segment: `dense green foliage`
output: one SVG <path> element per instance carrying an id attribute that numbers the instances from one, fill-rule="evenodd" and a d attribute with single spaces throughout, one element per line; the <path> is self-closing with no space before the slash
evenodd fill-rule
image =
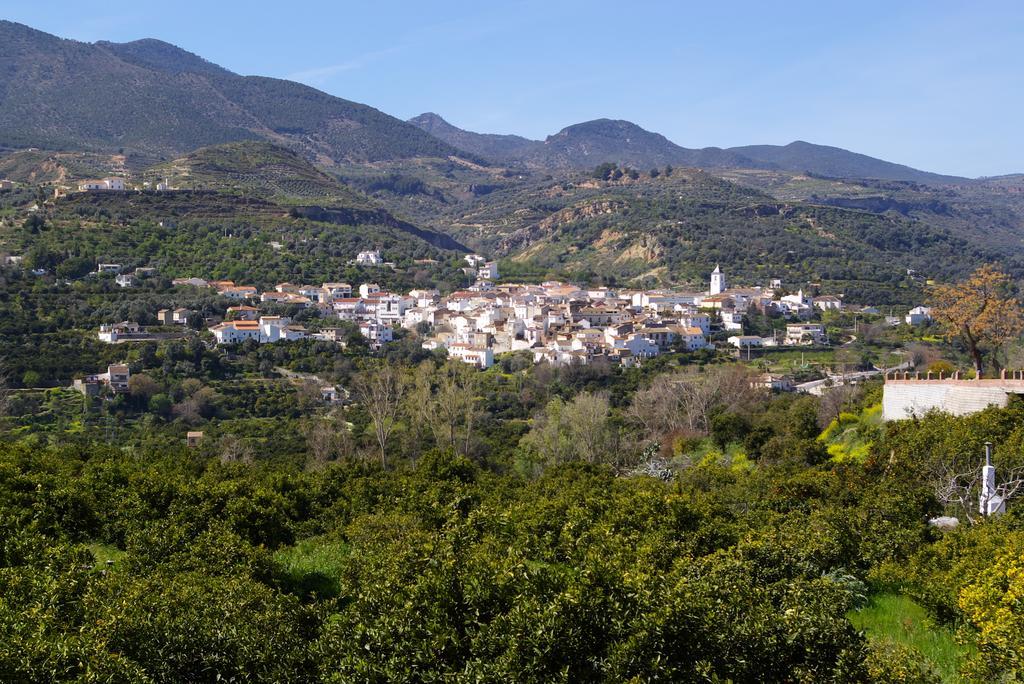
<path id="1" fill-rule="evenodd" d="M 1024 222 L 1024 203 L 1021 199 L 1021 177 L 992 178 L 950 185 L 937 186 L 909 181 L 886 181 L 855 177 L 833 178 L 790 172 L 734 169 L 715 173 L 728 180 L 759 189 L 782 201 L 799 201 L 839 207 L 881 215 L 904 217 L 928 226 L 943 228 L 956 235 L 973 240 L 981 240 L 998 245 L 1009 253 L 1017 252 L 1021 227 Z"/>
<path id="2" fill-rule="evenodd" d="M 138 346 L 128 360 L 137 371 L 131 390 L 83 413 L 77 425 L 39 422 L 31 413 L 6 421 L 10 439 L 0 453 L 0 673 L 13 680 L 128 679 L 207 681 L 233 677 L 259 681 L 708 681 L 936 681 L 955 672 L 967 681 L 988 681 L 1015 672 L 1021 614 L 1015 602 L 1021 529 L 1017 515 L 941 533 L 924 522 L 942 510 L 934 477 L 942 468 L 971 469 L 985 439 L 993 440 L 1001 469 L 1024 462 L 1021 404 L 955 419 L 937 414 L 884 427 L 871 422 L 878 389 L 851 394 L 845 405 L 751 391 L 744 369 L 669 354 L 639 369 L 531 366 L 509 356 L 486 374 L 444 363 L 401 341 L 383 354 L 405 378 L 397 425 L 386 447 L 388 470 L 379 468 L 371 408 L 359 387 L 382 366 L 354 347 L 339 356 L 334 345 L 314 342 L 210 351 L 196 340 Z M 275 379 L 278 367 L 323 375 L 355 389 L 355 405 L 324 410 L 317 395 Z M 863 607 L 873 591 L 927 609 Z M 51 392 L 38 411 L 69 415 L 68 395 Z M 825 448 L 856 428 L 859 443 L 833 459 Z M 206 433 L 199 448 L 183 449 L 183 431 L 199 427 Z M 893 619 L 910 620 L 914 638 L 893 638 Z M 684 386 L 703 408 L 676 403 Z M 968 646 L 954 650 L 948 637 L 954 630 Z"/>
<path id="3" fill-rule="evenodd" d="M 847 586 L 820 574 L 831 566 L 856 563 L 856 551 L 820 548 L 772 531 L 777 524 L 795 530 L 821 514 L 766 507 L 738 515 L 722 486 L 716 494 L 699 483 L 709 474 L 672 486 L 648 479 L 618 479 L 605 469 L 557 468 L 531 484 L 487 475 L 464 460 L 438 454 L 425 456 L 415 469 L 391 474 L 337 467 L 312 474 L 219 466 L 179 455 L 126 457 L 96 447 L 45 451 L 8 449 L 2 457 L 3 590 L 0 602 L 0 670 L 16 678 L 98 677 L 143 672 L 159 681 L 203 681 L 240 676 L 259 681 L 428 681 L 445 676 L 521 681 L 661 679 L 696 682 L 712 675 L 742 681 L 777 679 L 857 681 L 862 678 L 863 642 L 843 616 L 855 600 Z M 103 573 L 90 562 L 83 540 L 99 541 L 125 550 Z"/>
<path id="4" fill-rule="evenodd" d="M 81 442 L 55 448 L 9 444 L 0 453 L 0 668 L 6 679 L 58 680 L 150 677 L 156 681 L 213 681 L 238 677 L 254 681 L 709 681 L 905 682 L 986 681 L 1011 675 L 1019 666 L 1018 562 L 1022 529 L 1017 516 L 943 533 L 929 531 L 922 520 L 937 509 L 924 473 L 940 452 L 922 453 L 915 447 L 937 430 L 971 441 L 977 429 L 998 440 L 1002 460 L 1014 451 L 1020 407 L 988 411 L 973 420 L 930 416 L 931 425 L 903 424 L 875 446 L 884 459 L 817 465 L 763 454 L 754 468 L 739 470 L 709 462 L 685 468 L 666 481 L 573 461 L 548 465 L 531 478 L 496 474 L 461 456 L 435 449 L 388 472 L 349 461 L 308 470 L 262 458 L 250 466 L 176 448 L 122 450 Z M 884 595 L 863 608 L 871 588 L 907 592 L 932 612 L 927 618 L 909 599 Z M 794 427 L 796 404 L 782 402 Z M 969 645 L 954 647 L 950 630 Z"/>

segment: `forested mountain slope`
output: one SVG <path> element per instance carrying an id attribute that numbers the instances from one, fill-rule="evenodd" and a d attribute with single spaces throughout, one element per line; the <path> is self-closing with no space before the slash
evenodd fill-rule
<path id="1" fill-rule="evenodd" d="M 459 151 L 414 127 L 365 105 L 334 97 L 304 85 L 279 79 L 239 76 L 162 41 L 146 40 L 123 44 L 104 42 L 90 44 L 59 38 L 12 22 L 0 21 L 0 146 L 114 152 L 119 150 L 155 157 L 178 155 L 206 145 L 250 139 L 274 140 L 323 161 L 354 160 L 364 161 L 421 156 L 451 156 Z"/>

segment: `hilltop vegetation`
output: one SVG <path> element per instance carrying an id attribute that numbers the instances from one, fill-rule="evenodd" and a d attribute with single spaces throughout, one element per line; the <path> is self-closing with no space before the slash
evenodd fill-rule
<path id="1" fill-rule="evenodd" d="M 424 251 L 395 244 L 402 233 L 445 250 L 477 249 L 504 259 L 503 274 L 530 279 L 552 277 L 635 286 L 672 284 L 698 286 L 715 263 L 725 264 L 735 283 L 761 283 L 776 276 L 788 283 L 817 283 L 824 291 L 844 293 L 851 302 L 917 305 L 923 279 L 955 279 L 984 262 L 998 262 L 1012 276 L 1023 272 L 1020 231 L 1024 209 L 1013 202 L 1012 179 L 995 186 L 980 182 L 940 189 L 904 182 L 830 179 L 775 171 L 736 170 L 711 173 L 670 167 L 642 170 L 605 163 L 603 173 L 551 175 L 481 166 L 466 162 L 425 158 L 368 165 L 333 166 L 326 174 L 289 149 L 259 140 L 205 148 L 134 175 L 135 179 L 166 180 L 192 194 L 69 197 L 58 201 L 59 215 L 105 212 L 121 222 L 214 221 L 224 230 L 228 220 L 256 217 L 261 226 L 284 218 L 264 240 L 287 243 L 287 226 L 299 219 L 345 226 L 382 226 L 380 237 L 363 227 L 351 233 L 342 252 L 350 258 L 362 247 L 396 245 L 397 253 L 428 257 Z M 33 161 L 41 176 L 55 168 L 66 177 L 72 164 L 96 163 L 104 157 L 19 152 L 17 167 L 30 176 Z M 80 253 L 74 231 L 61 234 L 61 244 L 48 247 L 71 255 Z M 26 237 L 6 244 L 9 251 L 27 250 L 35 238 Z M 243 258 L 260 275 L 271 271 Z M 323 248 L 340 255 L 337 244 Z"/>
<path id="2" fill-rule="evenodd" d="M 847 177 L 905 181 L 935 184 L 946 184 L 966 180 L 958 177 L 926 172 L 831 146 L 817 145 L 802 141 L 795 141 L 784 146 L 770 145 L 755 145 L 730 148 L 730 152 L 750 158 L 760 163 L 764 168 L 781 169 L 839 178 Z"/>
<path id="3" fill-rule="evenodd" d="M 301 278 L 319 283 L 357 275 L 349 262 L 361 251 L 377 247 L 403 268 L 411 267 L 415 259 L 447 259 L 446 250 L 466 250 L 446 234 L 419 227 L 399 219 L 366 196 L 319 170 L 290 149 L 257 140 L 204 148 L 179 159 L 152 167 L 135 176 L 136 180 L 169 181 L 174 191 L 71 193 L 43 203 L 37 212 L 24 213 L 30 201 L 39 202 L 39 193 L 12 195 L 21 199 L 0 221 L 0 249 L 26 257 L 23 265 L 56 273 L 60 277 L 81 277 L 101 262 L 156 267 L 163 278 L 194 277 L 233 279 L 266 287 L 285 280 Z M 40 155 L 33 159 L 45 165 L 56 158 L 80 161 L 79 155 Z"/>
<path id="4" fill-rule="evenodd" d="M 904 182 L 830 179 L 785 172 L 754 170 L 701 171 L 685 168 L 638 169 L 604 164 L 618 171 L 594 178 L 594 172 L 549 174 L 527 170 L 499 172 L 447 162 L 414 161 L 387 165 L 390 182 L 381 184 L 381 171 L 347 167 L 338 171 L 349 184 L 371 191 L 374 200 L 419 223 L 456 236 L 463 244 L 507 260 L 502 272 L 512 277 L 592 279 L 634 286 L 658 283 L 701 284 L 715 263 L 727 264 L 735 282 L 761 283 L 774 276 L 790 283 L 820 283 L 827 291 L 846 293 L 854 302 L 914 304 L 924 279 L 958 278 L 982 263 L 996 261 L 1013 274 L 1024 273 L 1021 248 L 1024 211 L 1017 205 L 1012 188 L 991 187 L 981 182 L 939 188 Z"/>
<path id="5" fill-rule="evenodd" d="M 425 113 L 409 120 L 410 123 L 442 141 L 483 158 L 501 164 L 514 164 L 527 158 L 534 152 L 538 145 L 537 141 L 514 135 L 477 134 L 457 128 L 435 113 Z"/>

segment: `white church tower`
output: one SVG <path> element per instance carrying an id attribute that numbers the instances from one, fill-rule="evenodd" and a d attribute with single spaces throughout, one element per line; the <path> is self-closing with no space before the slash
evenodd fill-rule
<path id="1" fill-rule="evenodd" d="M 986 441 L 985 448 L 986 463 L 982 470 L 982 486 L 979 498 L 979 512 L 983 515 L 988 516 L 1001 514 L 1005 512 L 1005 501 L 997 492 L 995 481 L 995 468 L 991 463 L 992 444 Z"/>
<path id="2" fill-rule="evenodd" d="M 725 274 L 721 271 L 720 266 L 716 264 L 715 268 L 711 275 L 710 288 L 710 294 L 715 295 L 720 294 L 726 290 L 727 286 Z"/>

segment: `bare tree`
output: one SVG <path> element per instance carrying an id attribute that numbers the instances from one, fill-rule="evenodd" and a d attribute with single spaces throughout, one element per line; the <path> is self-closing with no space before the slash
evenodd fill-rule
<path id="1" fill-rule="evenodd" d="M 752 385 L 753 373 L 748 369 L 740 365 L 715 366 L 702 373 L 694 373 L 677 376 L 676 384 L 682 398 L 682 405 L 686 419 L 686 427 L 691 431 L 705 433 L 709 430 L 711 417 L 717 410 L 722 410 L 738 412 L 764 393 Z"/>
<path id="2" fill-rule="evenodd" d="M 671 433 L 683 432 L 705 434 L 709 429 L 711 416 L 718 410 L 742 412 L 765 393 L 753 384 L 753 372 L 745 367 L 737 365 L 711 366 L 705 372 L 687 371 L 657 377 L 647 389 L 638 391 L 626 415 L 641 426 L 649 439 L 659 439 Z"/>
<path id="3" fill-rule="evenodd" d="M 376 439 L 379 446 L 382 466 L 386 467 L 386 449 L 388 441 L 397 423 L 405 387 L 404 379 L 401 373 L 389 365 L 377 371 L 362 373 L 354 379 L 354 388 L 357 396 L 369 415 L 373 424 Z"/>
<path id="4" fill-rule="evenodd" d="M 818 412 L 818 423 L 821 428 L 825 428 L 834 420 L 838 420 L 843 409 L 852 404 L 861 392 L 860 388 L 851 384 L 845 383 L 826 388 L 821 396 Z"/>
<path id="5" fill-rule="evenodd" d="M 871 323 L 861 323 L 857 332 L 859 341 L 864 344 L 873 344 L 879 342 L 883 337 L 888 329 L 888 326 L 882 321 Z"/>
<path id="6" fill-rule="evenodd" d="M 683 413 L 682 396 L 677 383 L 676 376 L 662 375 L 656 377 L 648 388 L 636 392 L 632 403 L 627 411 L 627 417 L 640 426 L 645 437 L 650 440 L 660 440 L 663 436 L 689 428 Z"/>
<path id="7" fill-rule="evenodd" d="M 198 424 L 202 419 L 211 417 L 215 412 L 215 403 L 218 398 L 217 394 L 211 387 L 202 387 L 172 406 L 172 414 L 177 418 L 188 424 Z"/>
<path id="8" fill-rule="evenodd" d="M 301 378 L 297 384 L 296 389 L 296 401 L 299 409 L 305 412 L 315 409 L 322 402 L 322 396 L 320 388 L 320 384 L 315 378 Z"/>
<path id="9" fill-rule="evenodd" d="M 924 368 L 941 359 L 941 353 L 933 347 L 918 343 L 913 343 L 907 346 L 906 355 L 907 359 L 914 368 Z"/>
<path id="10" fill-rule="evenodd" d="M 997 484 L 994 491 L 983 502 L 981 498 L 982 486 L 982 470 L 980 466 L 961 472 L 956 472 L 950 463 L 942 463 L 937 466 L 934 482 L 934 492 L 938 501 L 944 505 L 955 507 L 972 524 L 977 523 L 981 508 L 997 496 L 1003 501 L 1007 501 L 1016 496 L 1024 487 L 1024 465 L 1009 469 L 1002 482 Z"/>
<path id="11" fill-rule="evenodd" d="M 254 459 L 252 450 L 250 446 L 244 439 L 240 438 L 233 434 L 226 434 L 219 439 L 220 455 L 220 461 L 223 463 L 252 463 Z"/>
<path id="12" fill-rule="evenodd" d="M 446 446 L 468 456 L 472 451 L 475 425 L 480 412 L 478 395 L 480 382 L 478 373 L 474 368 L 460 362 L 449 362 L 437 370 L 430 362 L 424 362 L 416 370 L 405 401 L 413 434 L 409 437 L 422 441 L 426 432 L 431 433 L 437 446 Z"/>
<path id="13" fill-rule="evenodd" d="M 351 457 L 354 451 L 353 439 L 347 423 L 341 413 L 333 413 L 327 416 L 315 418 L 304 427 L 308 456 L 307 464 L 311 468 L 320 468 L 332 461 L 341 460 Z"/>
<path id="14" fill-rule="evenodd" d="M 433 434 L 432 400 L 434 392 L 433 382 L 435 371 L 434 364 L 429 361 L 423 361 L 413 372 L 411 381 L 404 396 L 405 412 L 409 419 L 409 428 L 404 434 L 404 451 L 414 457 L 418 456 L 428 439 L 428 435 Z"/>

